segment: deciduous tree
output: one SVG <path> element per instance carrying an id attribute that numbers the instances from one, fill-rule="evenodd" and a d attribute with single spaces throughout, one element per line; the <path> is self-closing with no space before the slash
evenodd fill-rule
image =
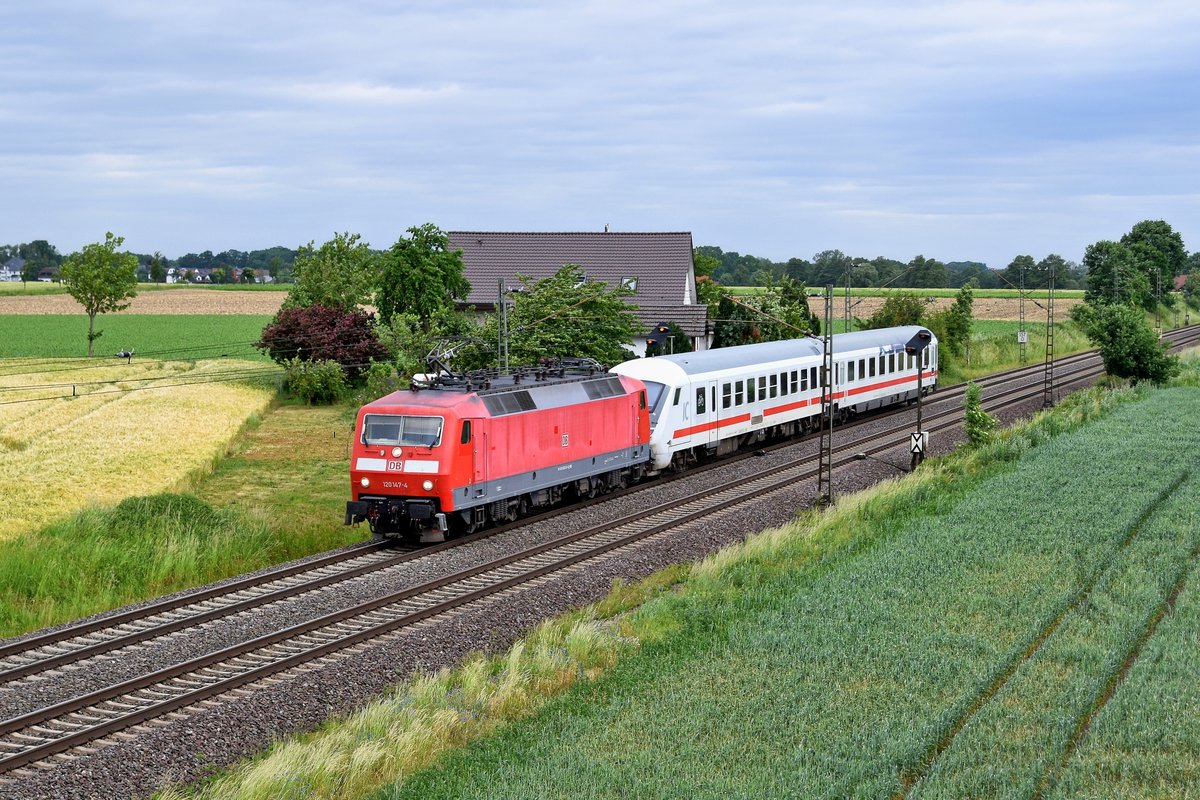
<path id="1" fill-rule="evenodd" d="M 401 237 L 381 258 L 374 302 L 385 325 L 400 313 L 414 315 L 429 329 L 433 320 L 454 307 L 456 301 L 466 299 L 472 287 L 465 278 L 461 250 L 450 250 L 447 235 L 431 222 L 407 229 L 408 238 Z"/>
<path id="2" fill-rule="evenodd" d="M 1144 381 L 1162 383 L 1180 371 L 1179 357 L 1167 354 L 1168 344 L 1160 341 L 1146 322 L 1142 309 L 1123 304 L 1103 303 L 1095 306 L 1085 303 L 1072 308 L 1072 319 L 1076 321 L 1099 349 L 1108 374 L 1135 382 Z"/>
<path id="3" fill-rule="evenodd" d="M 349 311 L 369 302 L 376 279 L 377 256 L 366 243 L 360 241 L 360 234 L 335 233 L 334 237 L 316 249 L 313 242 L 299 248 L 293 269 L 295 283 L 284 302 L 284 308 L 304 307 L 318 305 L 337 308 Z"/>
<path id="4" fill-rule="evenodd" d="M 106 231 L 105 242 L 86 245 L 82 250 L 74 254 L 63 264 L 60 276 L 68 291 L 83 307 L 89 318 L 87 356 L 92 358 L 94 342 L 102 333 L 95 331 L 95 318 L 98 314 L 125 309 L 137 292 L 137 257 L 130 253 L 117 251 L 125 239 Z"/>

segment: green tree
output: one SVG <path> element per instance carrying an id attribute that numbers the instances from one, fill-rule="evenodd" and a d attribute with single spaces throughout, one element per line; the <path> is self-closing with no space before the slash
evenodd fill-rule
<path id="1" fill-rule="evenodd" d="M 1083 264 L 1087 271 L 1087 288 L 1085 292 L 1085 302 L 1094 305 L 1101 303 L 1119 303 L 1145 307 L 1151 298 L 1149 281 L 1145 273 L 1138 270 L 1130 249 L 1121 243 L 1104 240 L 1090 245 L 1085 249 Z"/>
<path id="2" fill-rule="evenodd" d="M 696 248 L 693 253 L 694 273 L 697 278 L 708 276 L 710 278 L 721 265 L 720 259 L 714 255 L 703 252 L 700 248 Z"/>
<path id="3" fill-rule="evenodd" d="M 632 355 L 626 344 L 640 336 L 642 331 L 631 306 L 622 299 L 634 293 L 622 287 L 611 289 L 603 282 L 585 280 L 581 266 L 567 263 L 552 277 L 536 280 L 526 276 L 518 276 L 523 287 L 513 293 L 513 304 L 508 315 L 510 365 L 535 365 L 545 358 L 590 358 L 606 365 L 613 365 L 629 359 Z M 485 344 L 462 348 L 455 360 L 455 368 L 468 369 L 496 365 L 495 349 L 498 336 L 498 317 L 490 314 L 480 334 Z"/>
<path id="4" fill-rule="evenodd" d="M 137 257 L 130 253 L 117 251 L 125 239 L 106 231 L 105 242 L 86 245 L 80 252 L 73 254 L 63 266 L 60 275 L 71 296 L 84 307 L 89 319 L 87 356 L 92 358 L 94 342 L 102 333 L 95 331 L 95 318 L 97 314 L 125 309 L 137 292 Z"/>
<path id="5" fill-rule="evenodd" d="M 33 282 L 37 281 L 40 272 L 42 268 L 40 264 L 34 261 L 30 260 L 23 265 L 21 272 L 21 278 L 23 283 L 23 287 L 29 282 Z"/>
<path id="6" fill-rule="evenodd" d="M 908 267 L 910 271 L 906 285 L 917 288 L 943 288 L 949 286 L 949 272 L 945 264 L 935 259 L 926 259 L 923 255 L 919 255 L 910 261 Z"/>
<path id="7" fill-rule="evenodd" d="M 976 446 L 984 444 L 991 440 L 995 428 L 998 422 L 997 418 L 985 411 L 982 406 L 982 392 L 978 384 L 972 381 L 967 384 L 966 391 L 964 395 L 964 429 L 971 444 Z"/>
<path id="8" fill-rule="evenodd" d="M 1031 255 L 1017 255 L 1001 273 L 1005 286 L 1030 289 L 1036 287 L 1042 276 L 1038 273 L 1036 263 Z"/>
<path id="9" fill-rule="evenodd" d="M 239 281 L 244 284 L 251 284 L 255 283 L 256 277 L 253 269 L 246 267 L 241 271 Z"/>
<path id="10" fill-rule="evenodd" d="M 1160 340 L 1147 324 L 1143 310 L 1124 304 L 1103 303 L 1095 306 L 1085 303 L 1072 308 L 1071 317 L 1085 332 L 1089 339 L 1099 348 L 1106 371 L 1109 375 L 1137 382 L 1144 381 L 1163 383 L 1180 371 L 1179 358 L 1167 354 L 1168 345 Z"/>
<path id="11" fill-rule="evenodd" d="M 1121 243 L 1130 246 L 1142 244 L 1158 255 L 1151 263 L 1161 267 L 1163 286 L 1170 286 L 1172 276 L 1186 273 L 1188 256 L 1181 236 L 1164 220 L 1145 220 L 1135 224 L 1129 232 L 1122 236 Z M 1155 276 L 1151 273 L 1147 273 L 1152 287 Z"/>
<path id="12" fill-rule="evenodd" d="M 377 256 L 357 233 L 335 233 L 334 238 L 315 249 L 313 241 L 299 248 L 293 268 L 294 284 L 283 304 L 285 308 L 305 307 L 317 305 L 350 311 L 370 301 L 372 289 L 376 281 Z"/>
<path id="13" fill-rule="evenodd" d="M 790 339 L 820 332 L 820 319 L 808 309 L 806 286 L 785 276 L 778 283 L 768 282 L 766 290 L 760 294 L 739 297 L 724 295 L 717 306 L 713 346 L 717 348 L 752 343 Z"/>
<path id="14" fill-rule="evenodd" d="M 435 318 L 454 307 L 456 301 L 467 299 L 471 287 L 463 274 L 462 250 L 450 250 L 447 234 L 431 223 L 408 228 L 408 238 L 401 237 L 382 257 L 377 277 L 375 303 L 382 321 L 386 324 L 395 316 L 401 314 L 415 315 L 428 330 Z"/>
<path id="15" fill-rule="evenodd" d="M 1189 274 L 1184 284 L 1182 292 L 1188 305 L 1194 308 L 1200 308 L 1200 269 Z"/>
<path id="16" fill-rule="evenodd" d="M 166 268 L 161 253 L 156 251 L 151 258 L 149 273 L 151 281 L 158 283 L 165 281 L 166 275 Z"/>
<path id="17" fill-rule="evenodd" d="M 881 307 L 860 325 L 868 329 L 873 329 L 920 324 L 925 310 L 925 303 L 923 299 L 910 293 L 894 292 L 888 294 Z"/>

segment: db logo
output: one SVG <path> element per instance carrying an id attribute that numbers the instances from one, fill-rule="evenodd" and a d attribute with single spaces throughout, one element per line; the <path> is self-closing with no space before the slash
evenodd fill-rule
<path id="1" fill-rule="evenodd" d="M 387 460 L 386 471 L 402 471 L 404 462 L 401 460 Z"/>

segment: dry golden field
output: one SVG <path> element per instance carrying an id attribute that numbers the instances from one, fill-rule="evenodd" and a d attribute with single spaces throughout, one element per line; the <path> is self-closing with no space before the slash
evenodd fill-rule
<path id="1" fill-rule="evenodd" d="M 269 375 L 273 369 L 262 363 L 230 361 L 150 362 L 126 366 L 80 367 L 79 362 L 13 359 L 0 362 L 0 521 L 0 540 L 29 531 L 90 505 L 111 505 L 133 495 L 148 495 L 178 487 L 194 474 L 206 472 L 248 420 L 266 409 L 274 395 L 272 384 L 257 385 L 226 381 L 236 369 Z M 147 390 L 120 391 L 148 386 L 162 387 Z M 71 389 L 72 381 L 79 396 L 70 398 Z"/>
<path id="2" fill-rule="evenodd" d="M 116 313 L 129 314 L 258 314 L 272 315 L 276 313 L 287 295 L 283 292 L 251 291 L 224 291 L 205 289 L 179 289 L 175 290 L 141 292 L 132 301 L 128 309 Z M 83 313 L 81 306 L 69 294 L 0 296 L 0 316 L 8 314 L 23 315 L 78 315 Z"/>

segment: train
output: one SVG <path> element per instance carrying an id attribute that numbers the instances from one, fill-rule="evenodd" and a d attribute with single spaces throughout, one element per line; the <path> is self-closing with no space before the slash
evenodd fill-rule
<path id="1" fill-rule="evenodd" d="M 501 372 L 455 374 L 443 369 L 414 377 L 412 385 L 364 405 L 357 414 L 350 467 L 351 497 L 346 506 L 345 524 L 368 523 L 376 538 L 411 538 L 427 544 L 503 522 L 573 499 L 593 497 L 669 471 L 677 471 L 775 439 L 804 435 L 820 426 L 824 375 L 822 341 L 810 337 L 635 359 L 606 370 L 593 362 L 559 362 Z M 830 414 L 840 421 L 866 411 L 910 402 L 937 387 L 937 338 L 916 325 L 833 335 Z"/>

